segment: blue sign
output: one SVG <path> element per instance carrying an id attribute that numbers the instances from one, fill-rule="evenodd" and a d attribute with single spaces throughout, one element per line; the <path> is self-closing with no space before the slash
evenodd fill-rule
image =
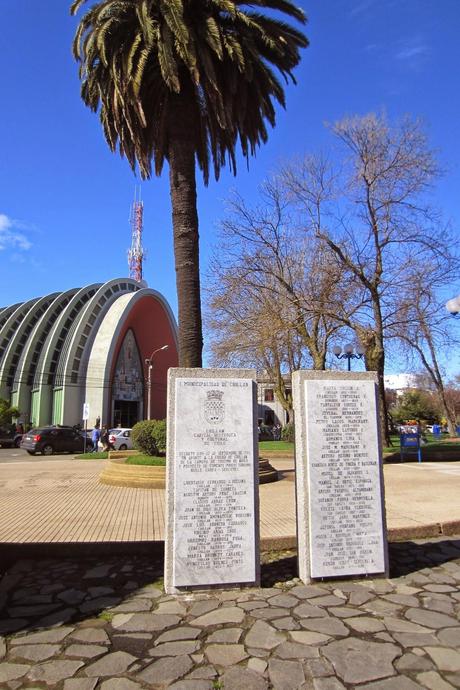
<path id="1" fill-rule="evenodd" d="M 401 461 L 405 460 L 404 459 L 404 454 L 417 453 L 418 462 L 421 462 L 421 456 L 420 433 L 400 433 L 400 449 Z"/>

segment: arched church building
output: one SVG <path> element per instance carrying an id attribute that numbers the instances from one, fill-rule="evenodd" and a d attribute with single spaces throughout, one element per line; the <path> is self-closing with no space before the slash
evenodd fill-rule
<path id="1" fill-rule="evenodd" d="M 82 423 L 84 403 L 89 405 L 88 427 L 94 426 L 98 417 L 103 425 L 131 427 L 134 423 L 147 417 L 148 372 L 145 360 L 166 344 L 168 348 L 157 352 L 152 360 L 151 379 L 151 418 L 161 419 L 166 417 L 166 385 L 167 369 L 178 364 L 176 323 L 168 303 L 160 293 L 128 278 L 120 278 L 104 283 L 55 293 L 0 309 L 0 396 L 20 408 L 22 422 L 34 427 L 52 424 L 71 425 Z"/>

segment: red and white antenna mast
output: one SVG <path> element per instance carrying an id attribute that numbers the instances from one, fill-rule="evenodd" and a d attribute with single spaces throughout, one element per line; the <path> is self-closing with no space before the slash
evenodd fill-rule
<path id="1" fill-rule="evenodd" d="M 139 192 L 139 199 L 136 199 L 136 190 L 135 193 L 135 198 L 131 209 L 130 222 L 132 233 L 132 238 L 131 247 L 128 252 L 129 277 L 138 282 L 143 282 L 143 261 L 145 256 L 145 252 L 142 245 L 143 217 L 143 203 L 140 199 L 140 189 Z"/>

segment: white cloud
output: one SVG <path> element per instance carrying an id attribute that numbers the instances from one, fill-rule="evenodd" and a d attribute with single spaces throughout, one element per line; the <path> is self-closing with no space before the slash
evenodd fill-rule
<path id="1" fill-rule="evenodd" d="M 5 214 L 0 214 L 0 232 L 4 231 L 11 227 L 12 222 L 10 220 Z"/>
<path id="2" fill-rule="evenodd" d="M 400 61 L 405 63 L 413 68 L 418 68 L 425 60 L 428 56 L 429 52 L 429 47 L 420 36 L 407 39 L 403 42 L 401 41 L 399 46 L 395 53 L 395 58 Z"/>
<path id="3" fill-rule="evenodd" d="M 11 218 L 5 214 L 0 213 L 0 251 L 10 249 L 26 251 L 32 247 L 32 244 L 24 233 L 17 231 L 27 229 L 26 224 Z"/>
<path id="4" fill-rule="evenodd" d="M 397 53 L 396 56 L 397 59 L 404 60 L 411 59 L 426 53 L 426 47 L 422 45 L 417 46 L 412 46 L 404 48 Z"/>
<path id="5" fill-rule="evenodd" d="M 360 0 L 351 8 L 350 13 L 351 16 L 355 16 L 363 13 L 372 8 L 375 3 L 375 0 Z"/>

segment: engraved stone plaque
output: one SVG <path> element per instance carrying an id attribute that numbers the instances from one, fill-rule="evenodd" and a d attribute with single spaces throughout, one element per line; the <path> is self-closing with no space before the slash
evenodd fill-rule
<path id="1" fill-rule="evenodd" d="M 296 446 L 296 474 L 298 498 L 299 564 L 302 579 L 335 577 L 387 573 L 387 549 L 385 529 L 381 456 L 376 398 L 376 384 L 373 374 L 348 374 L 336 372 L 295 372 Z"/>
<path id="2" fill-rule="evenodd" d="M 258 556 L 257 449 L 255 414 L 255 377 L 251 371 L 172 369 L 168 380 L 169 412 L 173 414 L 168 419 L 167 497 L 167 531 L 165 569 L 166 591 L 173 591 L 185 587 L 254 583 L 258 582 L 259 560 Z"/>

